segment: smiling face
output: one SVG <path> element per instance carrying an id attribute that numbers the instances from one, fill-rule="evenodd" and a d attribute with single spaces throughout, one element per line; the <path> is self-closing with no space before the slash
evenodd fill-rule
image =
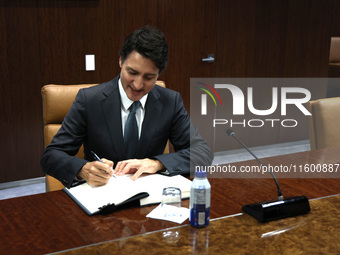
<path id="1" fill-rule="evenodd" d="M 121 80 L 123 88 L 128 98 L 133 101 L 137 101 L 141 99 L 145 95 L 151 91 L 155 84 L 159 76 L 159 70 L 151 59 L 145 57 L 133 50 L 124 61 L 120 58 L 119 62 L 121 69 Z"/>

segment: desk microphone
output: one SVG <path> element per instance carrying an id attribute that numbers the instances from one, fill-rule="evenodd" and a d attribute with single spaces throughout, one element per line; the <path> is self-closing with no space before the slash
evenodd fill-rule
<path id="1" fill-rule="evenodd" d="M 241 141 L 237 138 L 234 131 L 230 129 L 227 129 L 227 134 L 232 137 L 236 139 L 239 144 L 243 147 L 263 166 L 267 168 L 269 172 L 272 176 L 276 184 L 278 192 L 278 199 L 276 200 L 268 201 L 246 205 L 242 205 L 242 210 L 262 222 L 268 222 L 274 220 L 297 216 L 308 213 L 310 210 L 309 202 L 306 196 L 293 197 L 284 199 L 278 182 L 274 174 L 251 150 Z"/>

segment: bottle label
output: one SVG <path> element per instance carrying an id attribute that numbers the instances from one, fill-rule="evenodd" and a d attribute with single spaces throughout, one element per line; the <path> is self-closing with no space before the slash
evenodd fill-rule
<path id="1" fill-rule="evenodd" d="M 191 225 L 195 227 L 205 227 L 209 225 L 210 217 L 210 207 L 208 208 L 202 207 L 204 206 L 194 204 L 193 208 L 190 211 L 190 218 L 189 220 Z"/>
<path id="2" fill-rule="evenodd" d="M 194 189 L 194 204 L 205 204 L 206 200 L 206 190 L 204 189 Z"/>
<path id="3" fill-rule="evenodd" d="M 202 225 L 205 224 L 206 219 L 205 218 L 206 213 L 204 212 L 199 212 L 198 215 L 198 225 Z"/>
<path id="4" fill-rule="evenodd" d="M 193 194 L 192 199 L 190 205 L 190 224 L 195 227 L 204 227 L 208 225 L 209 225 L 210 215 L 210 189 L 193 189 Z"/>
<path id="5" fill-rule="evenodd" d="M 192 199 L 193 204 L 201 205 L 205 205 L 205 207 L 210 207 L 210 190 L 204 189 L 194 189 L 193 192 L 193 201 Z"/>

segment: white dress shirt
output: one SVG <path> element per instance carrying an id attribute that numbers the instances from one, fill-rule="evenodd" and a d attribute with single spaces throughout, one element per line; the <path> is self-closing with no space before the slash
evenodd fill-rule
<path id="1" fill-rule="evenodd" d="M 134 101 L 130 100 L 127 96 L 123 88 L 121 81 L 121 79 L 120 78 L 118 82 L 119 86 L 119 91 L 121 99 L 121 113 L 122 123 L 123 137 L 124 135 L 124 130 L 126 121 L 130 112 L 129 109 L 131 105 L 132 105 Z M 136 114 L 136 119 L 138 128 L 139 138 L 141 135 L 141 131 L 144 118 L 145 114 L 145 106 L 148 95 L 149 94 L 146 94 L 139 100 L 141 104 L 139 108 L 137 109 Z"/>

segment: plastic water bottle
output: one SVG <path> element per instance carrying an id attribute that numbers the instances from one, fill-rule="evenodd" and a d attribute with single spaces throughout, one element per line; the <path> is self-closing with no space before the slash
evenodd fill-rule
<path id="1" fill-rule="evenodd" d="M 190 199 L 190 213 L 189 217 L 190 225 L 194 227 L 205 227 L 209 225 L 210 217 L 210 208 L 211 190 L 211 186 L 208 180 L 206 171 L 197 170 L 195 173 L 195 177 L 193 181 L 191 186 Z"/>

